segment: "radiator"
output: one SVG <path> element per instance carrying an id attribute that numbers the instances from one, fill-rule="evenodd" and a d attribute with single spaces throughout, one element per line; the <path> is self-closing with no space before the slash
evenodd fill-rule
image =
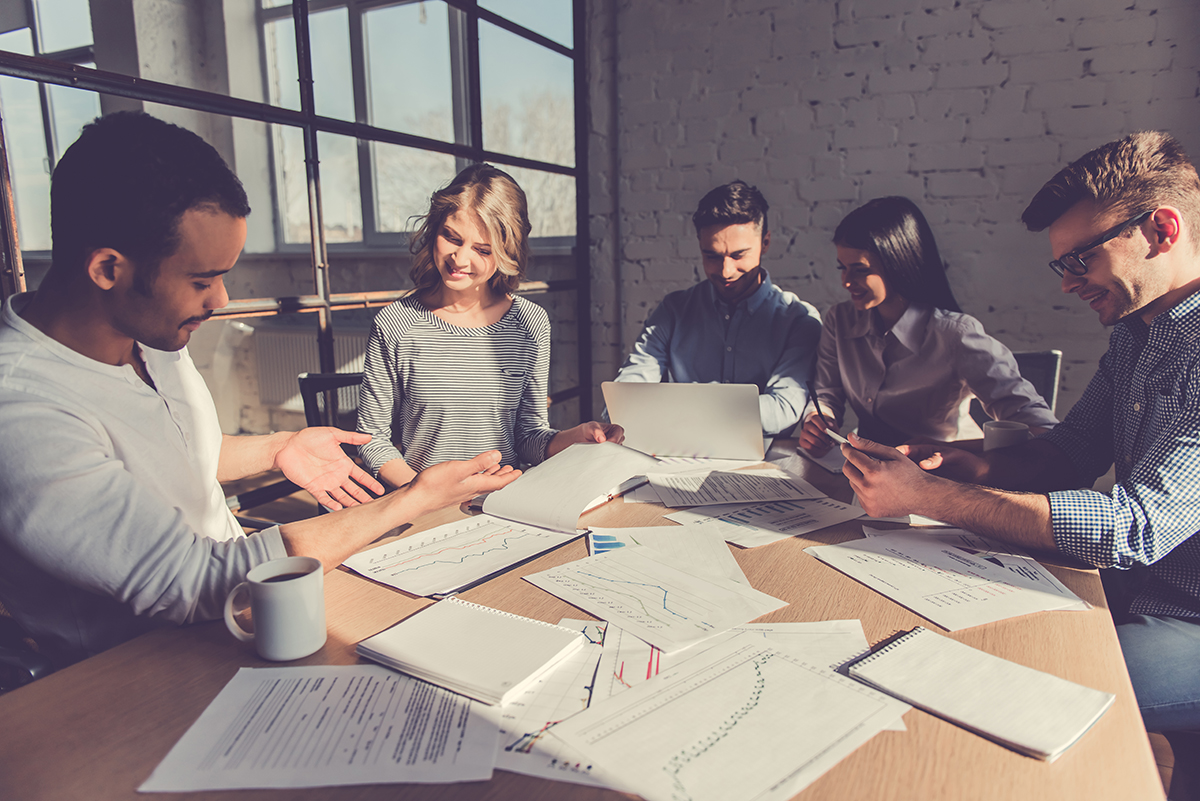
<path id="1" fill-rule="evenodd" d="M 253 338 L 256 350 L 260 402 L 265 406 L 277 406 L 289 411 L 303 412 L 303 403 L 299 392 L 298 375 L 304 372 L 321 372 L 315 331 L 269 327 L 258 327 Z M 362 372 L 369 331 L 337 329 L 334 335 L 334 351 L 336 372 Z M 339 393 L 339 408 L 345 411 L 357 409 L 357 388 L 350 389 Z"/>

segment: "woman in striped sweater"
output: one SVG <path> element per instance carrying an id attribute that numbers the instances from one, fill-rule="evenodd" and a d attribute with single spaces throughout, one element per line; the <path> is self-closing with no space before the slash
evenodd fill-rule
<path id="1" fill-rule="evenodd" d="M 550 327 L 547 313 L 535 303 L 511 294 L 518 286 L 527 262 L 529 225 L 525 194 L 510 176 L 488 164 L 468 166 L 445 188 L 432 194 L 430 210 L 412 241 L 414 292 L 382 309 L 376 317 L 367 350 L 359 402 L 358 430 L 373 438 L 359 449 L 369 469 L 384 483 L 396 487 L 406 484 L 422 469 L 443 461 L 468 458 L 488 449 L 499 449 L 504 465 L 536 464 L 576 442 L 623 441 L 621 427 L 592 421 L 561 432 L 549 428 L 547 410 Z"/>

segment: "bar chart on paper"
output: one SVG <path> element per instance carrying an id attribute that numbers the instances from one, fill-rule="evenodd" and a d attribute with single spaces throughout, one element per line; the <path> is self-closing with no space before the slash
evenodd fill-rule
<path id="1" fill-rule="evenodd" d="M 525 580 L 594 615 L 616 625 L 666 652 L 680 649 L 785 605 L 785 602 L 729 579 L 699 577 L 685 572 L 641 553 L 642 549 L 625 548 L 527 576 Z"/>
<path id="2" fill-rule="evenodd" d="M 420 535 L 399 540 L 357 554 L 344 561 L 346 566 L 366 577 L 416 595 L 428 595 L 452 592 L 510 566 L 570 541 L 577 536 L 514 523 L 487 515 L 479 515 L 468 519 L 442 525 Z"/>

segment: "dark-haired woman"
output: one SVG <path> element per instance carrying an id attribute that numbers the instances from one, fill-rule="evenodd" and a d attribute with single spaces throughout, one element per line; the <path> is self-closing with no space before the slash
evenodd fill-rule
<path id="1" fill-rule="evenodd" d="M 929 225 L 916 205 L 904 197 L 876 198 L 845 216 L 833 235 L 842 283 L 851 300 L 835 305 L 825 316 L 818 352 L 816 391 L 824 414 L 840 428 L 848 402 L 859 420 L 859 435 L 892 446 L 917 438 L 941 441 L 977 439 L 982 433 L 969 414 L 970 400 L 977 396 L 989 417 L 1028 424 L 1034 431 L 1055 425 L 1057 420 L 1030 383 L 1022 378 L 1010 349 L 985 333 L 978 320 L 961 312 L 951 290 Z M 800 435 L 800 445 L 819 457 L 833 446 L 816 411 L 806 416 Z"/>
<path id="2" fill-rule="evenodd" d="M 359 399 L 359 429 L 373 438 L 359 450 L 369 469 L 384 483 L 396 487 L 406 484 L 422 469 L 442 461 L 464 459 L 491 448 L 501 451 L 503 465 L 535 464 L 576 442 L 623 441 L 621 426 L 589 422 L 561 432 L 549 427 L 546 404 L 550 350 L 550 327 L 547 313 L 533 302 L 512 295 L 525 271 L 530 227 L 525 194 L 508 174 L 484 163 L 467 167 L 445 188 L 432 194 L 430 209 L 412 242 L 414 292 L 384 308 L 376 317 L 367 350 Z"/>

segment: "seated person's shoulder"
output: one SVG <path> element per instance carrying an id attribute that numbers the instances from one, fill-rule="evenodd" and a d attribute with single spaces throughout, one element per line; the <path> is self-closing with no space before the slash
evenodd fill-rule
<path id="1" fill-rule="evenodd" d="M 511 311 L 520 327 L 527 333 L 533 336 L 549 335 L 550 325 L 548 314 L 543 307 L 535 302 L 519 296 L 514 296 L 512 309 Z"/>

